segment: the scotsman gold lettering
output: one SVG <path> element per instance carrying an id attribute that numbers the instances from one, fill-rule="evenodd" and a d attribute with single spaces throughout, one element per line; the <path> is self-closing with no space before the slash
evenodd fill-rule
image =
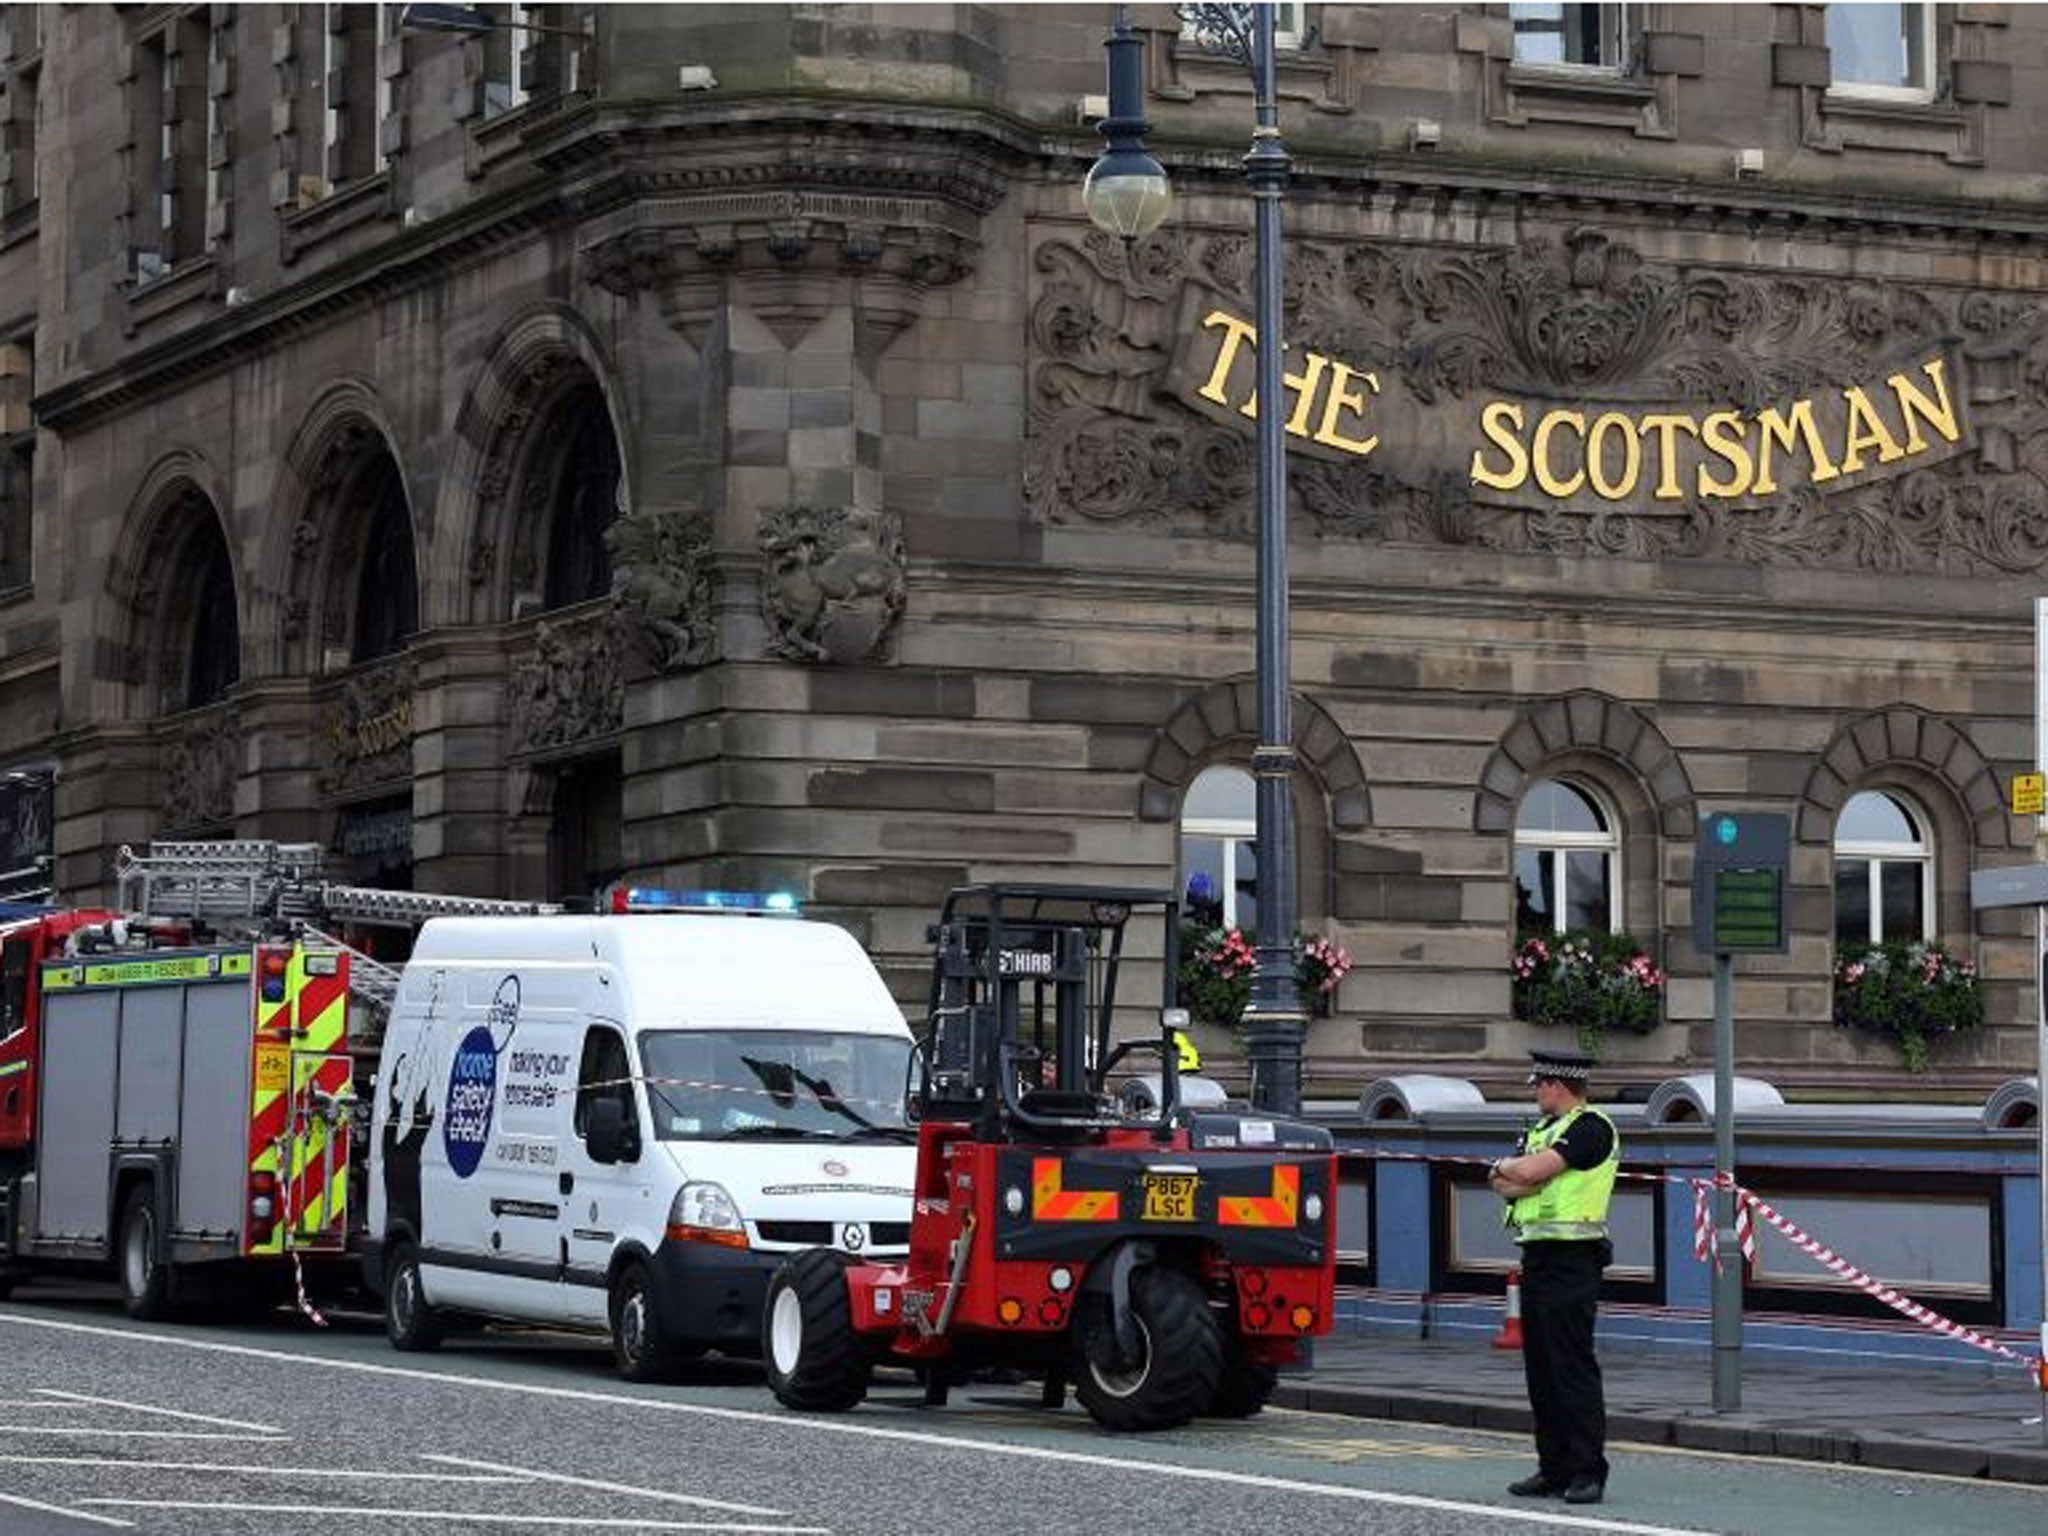
<path id="1" fill-rule="evenodd" d="M 1934 359 L 1922 366 L 1935 390 L 1935 398 L 1931 399 L 1919 390 L 1904 373 L 1892 375 L 1885 382 L 1896 396 L 1908 435 L 1905 452 L 1913 455 L 1925 451 L 1927 444 L 1920 431 L 1919 421 L 1922 417 L 1947 443 L 1958 441 L 1960 433 L 1947 391 L 1944 360 Z"/>
<path id="2" fill-rule="evenodd" d="M 1526 482 L 1530 467 L 1529 456 L 1518 435 L 1524 424 L 1525 412 L 1521 405 L 1508 402 L 1492 402 L 1481 412 L 1481 430 L 1490 442 L 1507 456 L 1507 467 L 1496 471 L 1484 462 L 1485 449 L 1474 449 L 1469 475 L 1473 483 L 1501 490 L 1516 490 Z"/>
<path id="3" fill-rule="evenodd" d="M 1306 352 L 1301 373 L 1282 373 L 1282 387 L 1294 395 L 1294 404 L 1284 428 L 1288 434 L 1361 456 L 1370 455 L 1379 443 L 1378 435 L 1359 436 L 1345 429 L 1351 419 L 1362 420 L 1367 407 L 1367 395 L 1379 393 L 1377 374 L 1359 371 L 1317 352 Z M 1223 330 L 1214 365 L 1197 396 L 1227 407 L 1232 403 L 1227 387 L 1241 347 L 1249 341 L 1255 357 L 1258 337 L 1255 328 L 1220 309 L 1203 317 L 1204 330 Z M 1247 390 L 1238 414 L 1256 420 L 1258 405 L 1255 389 Z M 1331 375 L 1327 389 L 1321 388 L 1324 373 Z"/>
<path id="4" fill-rule="evenodd" d="M 1839 408 L 1827 397 L 1777 402 L 1749 412 L 1724 408 L 1700 414 L 1668 409 L 1633 414 L 1611 402 L 1594 411 L 1498 399 L 1481 402 L 1468 471 L 1471 484 L 1498 492 L 1535 491 L 1557 501 L 1589 496 L 1614 505 L 1645 497 L 1662 502 L 1769 497 L 1802 485 L 1819 485 L 1928 454 L 1961 441 L 1965 430 L 1943 358 L 1933 357 L 1884 378 L 1882 387 L 1852 383 L 1839 388 Z M 1379 448 L 1380 434 L 1366 429 L 1372 398 L 1380 393 L 1379 377 L 1321 353 L 1304 350 L 1298 370 L 1283 371 L 1288 435 L 1361 457 Z M 1259 406 L 1242 363 L 1256 357 L 1259 335 L 1248 323 L 1218 308 L 1203 317 L 1203 329 L 1217 334 L 1214 361 L 1196 396 L 1250 419 Z"/>

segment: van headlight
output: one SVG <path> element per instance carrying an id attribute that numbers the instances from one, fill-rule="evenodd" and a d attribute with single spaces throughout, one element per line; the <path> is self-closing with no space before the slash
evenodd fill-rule
<path id="1" fill-rule="evenodd" d="M 723 1186 L 713 1182 L 687 1182 L 678 1190 L 672 1201 L 665 1234 L 672 1240 L 702 1242 L 742 1248 L 749 1246 L 742 1218 L 730 1194 Z"/>

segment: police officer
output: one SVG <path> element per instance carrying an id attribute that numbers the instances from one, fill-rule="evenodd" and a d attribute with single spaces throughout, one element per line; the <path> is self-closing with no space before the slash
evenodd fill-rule
<path id="1" fill-rule="evenodd" d="M 1521 1248 L 1524 1360 L 1539 1460 L 1537 1472 L 1510 1485 L 1510 1493 L 1526 1497 L 1559 1496 L 1571 1504 L 1601 1503 L 1608 1473 L 1602 1376 L 1594 1351 L 1596 1304 L 1603 1269 L 1612 1257 L 1606 1218 L 1619 1161 L 1620 1141 L 1611 1119 L 1586 1103 L 1592 1058 L 1565 1052 L 1533 1052 L 1530 1077 L 1541 1118 L 1523 1137 L 1520 1152 L 1492 1164 L 1490 1186 L 1510 1203 L 1505 1220 Z"/>

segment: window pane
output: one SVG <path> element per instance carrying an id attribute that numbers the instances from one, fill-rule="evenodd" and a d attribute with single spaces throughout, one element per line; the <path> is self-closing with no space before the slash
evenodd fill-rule
<path id="1" fill-rule="evenodd" d="M 1221 921 L 1225 881 L 1223 840 L 1212 836 L 1191 835 L 1182 837 L 1180 848 L 1181 889 L 1189 917 L 1197 921 L 1215 923 Z"/>
<path id="2" fill-rule="evenodd" d="M 1240 820 L 1250 823 L 1255 817 L 1255 790 L 1252 775 L 1244 769 L 1225 767 L 1204 770 L 1189 789 L 1183 809 L 1183 817 L 1207 820 Z"/>
<path id="3" fill-rule="evenodd" d="M 1606 832 L 1605 820 L 1595 803 L 1581 791 L 1560 781 L 1544 780 L 1534 783 L 1524 794 L 1517 817 L 1517 834 L 1549 831 Z"/>
<path id="4" fill-rule="evenodd" d="M 1866 791 L 1852 796 L 1838 818 L 1836 842 L 1878 842 L 1919 846 L 1921 841 L 1915 822 L 1899 801 L 1885 793 Z"/>
<path id="5" fill-rule="evenodd" d="M 1619 65 L 1622 61 L 1618 49 L 1619 7 L 1593 4 L 1513 3 L 1508 7 L 1513 24 L 1515 59 L 1520 62 L 1540 64 Z"/>
<path id="6" fill-rule="evenodd" d="M 1826 40 L 1831 53 L 1832 77 L 1836 82 L 1894 87 L 1914 87 L 1925 83 L 1922 6 L 1910 4 L 1853 3 L 1827 5 Z"/>
<path id="7" fill-rule="evenodd" d="M 1870 927 L 1868 872 L 1869 861 L 1861 859 L 1837 859 L 1835 866 L 1835 929 L 1837 943 L 1860 944 L 1869 942 Z"/>
<path id="8" fill-rule="evenodd" d="M 1609 854 L 1593 851 L 1576 851 L 1566 854 L 1566 928 L 1608 930 L 1612 925 Z"/>
<path id="9" fill-rule="evenodd" d="M 1923 884 L 1923 866 L 1915 862 L 1899 861 L 1883 861 L 1880 866 L 1881 937 L 1886 940 L 1910 941 L 1924 937 Z"/>
<path id="10" fill-rule="evenodd" d="M 1516 932 L 1550 932 L 1556 927 L 1551 907 L 1555 854 L 1549 850 L 1519 849 L 1515 856 L 1516 900 Z"/>
<path id="11" fill-rule="evenodd" d="M 1228 918 L 1233 924 L 1249 933 L 1256 933 L 1258 921 L 1256 844 L 1249 840 L 1233 840 L 1234 904 Z"/>

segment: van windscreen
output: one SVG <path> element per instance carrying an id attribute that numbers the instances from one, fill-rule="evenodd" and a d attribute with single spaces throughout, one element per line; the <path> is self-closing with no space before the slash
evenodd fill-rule
<path id="1" fill-rule="evenodd" d="M 746 1139 L 901 1140 L 913 1136 L 904 1117 L 904 1090 L 910 1041 L 899 1037 L 819 1031 L 672 1031 L 643 1032 L 639 1041 L 655 1133 L 662 1140 Z"/>

